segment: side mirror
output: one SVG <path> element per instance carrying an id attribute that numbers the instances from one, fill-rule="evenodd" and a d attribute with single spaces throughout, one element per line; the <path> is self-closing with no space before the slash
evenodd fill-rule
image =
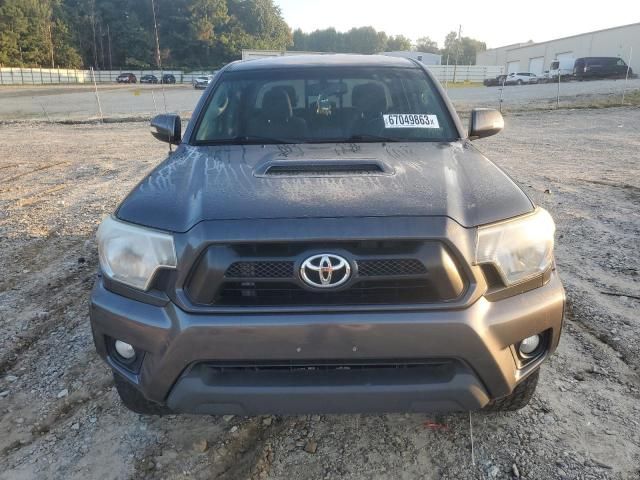
<path id="1" fill-rule="evenodd" d="M 469 140 L 473 140 L 494 135 L 500 132 L 504 127 L 504 121 L 500 112 L 496 110 L 484 108 L 472 109 L 468 136 Z"/>
<path id="2" fill-rule="evenodd" d="M 175 114 L 161 114 L 154 117 L 151 121 L 151 134 L 156 138 L 162 141 L 172 144 L 179 144 L 181 140 L 181 119 L 179 115 Z"/>

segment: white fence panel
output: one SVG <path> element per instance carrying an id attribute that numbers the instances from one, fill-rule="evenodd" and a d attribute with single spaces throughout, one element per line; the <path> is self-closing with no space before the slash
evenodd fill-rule
<path id="1" fill-rule="evenodd" d="M 91 70 L 59 69 L 24 68 L 1 67 L 0 72 L 0 85 L 36 85 L 59 84 L 80 84 L 93 82 Z M 455 67 L 452 65 L 428 65 L 426 66 L 440 82 L 470 82 L 479 83 L 488 78 L 494 78 L 503 73 L 504 69 L 500 66 L 459 65 Z M 115 83 L 118 76 L 122 73 L 132 73 L 137 77 L 138 83 L 143 75 L 151 74 L 160 79 L 162 74 L 159 70 L 95 70 L 94 74 L 97 83 Z M 193 71 L 188 73 L 178 70 L 166 70 L 162 73 L 174 75 L 178 84 L 191 84 L 196 77 L 211 75 L 215 71 Z"/>
<path id="2" fill-rule="evenodd" d="M 426 65 L 429 70 L 441 83 L 448 82 L 465 82 L 480 83 L 489 78 L 494 78 L 503 73 L 503 67 L 499 66 L 464 65 Z"/>
<path id="3" fill-rule="evenodd" d="M 59 84 L 75 84 L 92 83 L 93 81 L 91 70 L 64 69 L 22 68 L 0 67 L 0 85 L 36 85 Z M 95 79 L 97 83 L 115 83 L 118 76 L 122 73 L 132 73 L 136 76 L 138 81 L 144 75 L 151 74 L 160 79 L 162 74 L 173 74 L 176 78 L 176 83 L 183 83 L 183 72 L 179 70 L 134 70 L 98 70 L 94 71 Z"/>

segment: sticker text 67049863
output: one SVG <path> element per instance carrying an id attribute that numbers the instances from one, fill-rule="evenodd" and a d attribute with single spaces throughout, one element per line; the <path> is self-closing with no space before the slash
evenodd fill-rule
<path id="1" fill-rule="evenodd" d="M 385 114 L 383 117 L 386 128 L 440 128 L 437 117 L 436 115 L 424 114 Z"/>

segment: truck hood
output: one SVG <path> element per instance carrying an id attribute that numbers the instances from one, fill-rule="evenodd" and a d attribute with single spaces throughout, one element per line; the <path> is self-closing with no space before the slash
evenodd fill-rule
<path id="1" fill-rule="evenodd" d="M 137 185 L 119 207 L 116 216 L 125 221 L 171 232 L 185 232 L 201 221 L 211 220 L 343 217 L 448 216 L 466 228 L 490 223 L 530 212 L 534 205 L 513 180 L 466 141 L 447 143 L 393 143 L 218 146 L 181 146 Z"/>

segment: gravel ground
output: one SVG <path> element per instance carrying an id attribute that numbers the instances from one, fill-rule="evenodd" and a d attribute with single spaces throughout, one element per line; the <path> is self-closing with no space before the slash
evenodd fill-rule
<path id="1" fill-rule="evenodd" d="M 94 236 L 97 224 L 141 177 L 163 157 L 167 147 L 151 138 L 146 124 L 74 125 L 21 124 L 0 126 L 4 154 L 0 158 L 0 429 L 0 479 L 30 478 L 65 479 L 105 478 L 340 479 L 402 478 L 493 479 L 638 479 L 640 475 L 640 319 L 637 314 L 640 301 L 638 242 L 640 235 L 640 109 L 612 108 L 608 109 L 525 113 L 507 116 L 505 132 L 477 144 L 516 179 L 536 201 L 554 214 L 558 228 L 557 264 L 566 287 L 570 306 L 559 351 L 543 366 L 539 390 L 531 405 L 516 413 L 429 416 L 417 414 L 268 417 L 207 417 L 193 416 L 141 417 L 123 409 L 113 388 L 109 370 L 95 354 L 88 321 L 88 298 L 97 266 Z"/>
<path id="2" fill-rule="evenodd" d="M 625 80 L 610 79 L 579 82 L 561 82 L 560 87 L 560 106 L 565 107 L 570 105 L 590 103 L 597 101 L 616 99 L 621 102 L 622 92 L 625 88 Z M 502 94 L 503 110 L 524 110 L 534 108 L 548 108 L 556 105 L 558 84 L 548 84 L 526 85 L 519 86 L 515 85 L 505 86 Z M 498 108 L 500 104 L 500 98 L 502 87 L 466 87 L 448 89 L 448 95 L 458 110 L 469 110 L 475 107 L 483 107 Z M 627 80 L 626 89 L 627 93 L 640 89 L 640 78 Z"/>
<path id="3" fill-rule="evenodd" d="M 57 86 L 23 87 L 0 87 L 0 120 L 22 120 L 29 119 L 61 121 L 70 120 L 77 121 L 100 117 L 93 86 L 64 85 Z M 159 85 L 102 85 L 98 87 L 103 116 L 111 118 L 126 117 L 148 117 L 157 112 L 163 112 L 165 99 L 168 111 L 179 112 L 185 116 L 189 116 L 201 95 L 203 90 L 196 90 L 187 85 L 165 86 L 164 95 Z M 621 97 L 625 81 L 617 80 L 598 80 L 585 82 L 569 82 L 561 84 L 560 106 Z M 556 103 L 556 84 L 540 84 L 541 85 L 505 86 L 503 94 L 503 110 L 520 110 L 530 108 L 545 108 Z M 500 87 L 450 87 L 448 94 L 458 110 L 468 110 L 475 107 L 500 107 Z M 640 89 L 640 79 L 629 79 L 627 86 L 628 92 Z"/>
<path id="4" fill-rule="evenodd" d="M 25 87 L 0 87 L 0 120 L 29 120 L 78 121 L 99 118 L 99 111 L 93 86 L 57 86 Z M 150 116 L 157 112 L 165 112 L 164 103 L 166 99 L 166 111 L 190 115 L 203 91 L 195 89 L 188 85 L 168 85 L 164 87 L 164 93 L 161 85 L 116 85 L 98 86 L 100 105 L 104 116 L 108 118 Z"/>

